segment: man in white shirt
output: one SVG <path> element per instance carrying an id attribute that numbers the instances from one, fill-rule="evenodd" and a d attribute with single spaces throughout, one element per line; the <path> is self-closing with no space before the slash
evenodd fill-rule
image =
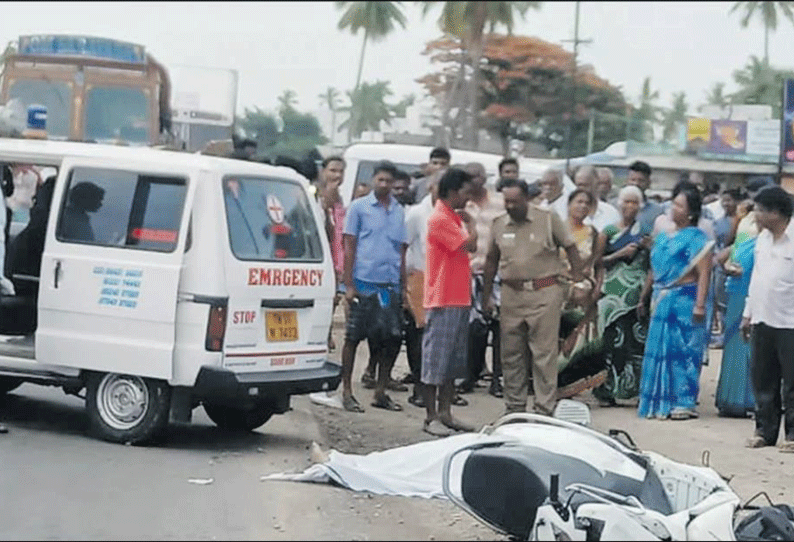
<path id="1" fill-rule="evenodd" d="M 762 190 L 755 196 L 755 211 L 758 227 L 762 229 L 756 241 L 754 256 L 754 265 L 741 325 L 746 340 L 752 337 L 752 350 L 751 379 L 756 400 L 755 435 L 747 443 L 747 447 L 756 448 L 775 445 L 778 439 L 781 409 L 785 407 L 784 420 L 784 440 L 779 447 L 781 452 L 794 452 L 794 223 L 791 219 L 794 205 L 789 194 L 777 185 Z"/>
<path id="2" fill-rule="evenodd" d="M 574 182 L 577 188 L 584 190 L 593 195 L 596 205 L 590 216 L 585 219 L 584 223 L 593 226 L 599 233 L 607 226 L 619 223 L 621 219 L 621 215 L 615 207 L 605 201 L 600 201 L 596 194 L 596 188 L 598 181 L 598 176 L 595 167 L 588 165 L 584 165 L 578 169 L 575 175 Z M 566 206 L 566 214 L 563 218 L 567 223 L 568 215 Z"/>
<path id="3" fill-rule="evenodd" d="M 406 252 L 407 299 L 408 305 L 405 309 L 407 322 L 405 329 L 406 353 L 413 383 L 413 393 L 407 400 L 416 407 L 424 408 L 421 379 L 421 351 L 422 339 L 425 323 L 425 312 L 423 306 L 423 296 L 424 274 L 426 263 L 427 221 L 433 211 L 437 197 L 437 182 L 446 169 L 441 169 L 428 178 L 428 194 L 418 203 L 409 208 L 406 215 L 406 233 L 408 246 Z"/>
<path id="4" fill-rule="evenodd" d="M 543 200 L 539 206 L 545 210 L 554 210 L 563 221 L 567 221 L 568 217 L 568 198 L 573 189 L 568 189 L 564 183 L 562 170 L 551 168 L 544 172 L 539 182 L 541 190 L 541 196 Z"/>

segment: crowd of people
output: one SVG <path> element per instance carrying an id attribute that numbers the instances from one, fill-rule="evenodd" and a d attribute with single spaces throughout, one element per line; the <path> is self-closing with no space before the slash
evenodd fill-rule
<path id="1" fill-rule="evenodd" d="M 354 199 L 345 210 L 339 192 L 346 162 L 339 155 L 323 159 L 316 195 L 323 209 L 337 277 L 337 303 L 344 299 L 346 325 L 342 353 L 342 406 L 351 413 L 365 411 L 352 392 L 352 375 L 357 345 L 366 338 L 371 359 L 361 381 L 374 391 L 371 406 L 393 411 L 403 410 L 387 391 L 413 389 L 408 402 L 427 411 L 422 429 L 438 437 L 474 428 L 453 414 L 451 406 L 466 406 L 465 396 L 490 376 L 489 393 L 504 400 L 506 412 L 526 412 L 530 395 L 534 412 L 552 416 L 558 400 L 590 389 L 604 407 L 636 398 L 640 417 L 664 420 L 697 419 L 700 372 L 708 360 L 708 345 L 723 348 L 716 403 L 721 416 L 755 416 L 756 431 L 746 445 L 756 447 L 776 445 L 781 417 L 785 418 L 782 451 L 794 451 L 794 229 L 791 197 L 771 179 L 755 179 L 742 189 L 727 188 L 720 193 L 697 172 L 684 174 L 666 202 L 649 197 L 652 170 L 645 162 L 631 163 L 625 185 L 616 192 L 612 170 L 585 165 L 570 171 L 552 168 L 531 183 L 521 179 L 518 161 L 504 158 L 494 188 L 488 186 L 485 167 L 478 163 L 450 165 L 450 152 L 440 147 L 431 152 L 423 176 L 414 178 L 387 162 L 376 164 L 371 181 L 356 187 Z M 410 373 L 398 381 L 390 374 L 404 340 Z M 491 372 L 486 374 L 486 352 L 491 345 Z M 762 259 L 770 264 L 754 268 L 753 262 Z M 567 189 L 565 175 L 576 187 Z M 329 349 L 336 347 L 329 332 Z"/>

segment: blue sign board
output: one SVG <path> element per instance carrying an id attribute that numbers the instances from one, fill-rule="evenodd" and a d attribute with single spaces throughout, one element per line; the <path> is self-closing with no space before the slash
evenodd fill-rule
<path id="1" fill-rule="evenodd" d="M 88 57 L 123 62 L 141 64 L 145 62 L 145 54 L 143 46 L 105 38 L 65 35 L 36 35 L 19 37 L 19 54 L 28 55 L 70 56 Z"/>

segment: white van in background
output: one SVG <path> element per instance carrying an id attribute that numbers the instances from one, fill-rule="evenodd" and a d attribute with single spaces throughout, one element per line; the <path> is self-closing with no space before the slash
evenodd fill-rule
<path id="1" fill-rule="evenodd" d="M 289 411 L 290 395 L 336 389 L 340 381 L 340 365 L 328 361 L 327 340 L 335 288 L 334 273 L 319 207 L 309 193 L 307 180 L 288 168 L 173 151 L 82 143 L 0 138 L 0 167 L 18 164 L 56 167 L 57 177 L 38 190 L 28 225 L 12 241 L 7 252 L 9 275 L 17 295 L 0 297 L 0 393 L 7 393 L 25 382 L 62 387 L 64 392 L 84 397 L 93 434 L 113 442 L 143 443 L 163 432 L 169 421 L 190 422 L 192 410 L 201 404 L 218 427 L 249 431 L 264 424 L 272 415 Z M 37 237 L 41 245 L 29 244 Z"/>
<path id="2" fill-rule="evenodd" d="M 356 143 L 348 147 L 343 154 L 346 163 L 345 174 L 340 190 L 345 207 L 349 205 L 356 187 L 360 184 L 368 184 L 371 180 L 375 164 L 382 160 L 388 160 L 398 168 L 410 174 L 421 170 L 421 165 L 428 162 L 433 147 L 425 146 L 379 143 Z M 450 149 L 451 164 L 465 164 L 469 162 L 481 162 L 485 168 L 489 187 L 493 190 L 498 179 L 498 165 L 504 157 L 500 155 L 455 149 Z M 520 177 L 530 183 L 536 182 L 549 167 L 564 167 L 564 160 L 549 160 L 518 157 Z M 566 190 L 572 190 L 574 186 L 571 180 L 565 175 Z"/>

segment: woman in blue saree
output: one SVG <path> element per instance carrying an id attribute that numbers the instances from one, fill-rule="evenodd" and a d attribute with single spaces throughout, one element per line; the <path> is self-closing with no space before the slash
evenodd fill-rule
<path id="1" fill-rule="evenodd" d="M 642 295 L 643 302 L 637 308 L 642 313 L 653 286 L 652 313 L 643 359 L 638 412 L 639 417 L 683 420 L 698 417 L 695 409 L 699 388 L 700 369 L 708 338 L 705 307 L 710 278 L 711 254 L 714 242 L 709 240 L 706 234 L 696 227 L 701 211 L 702 199 L 696 187 L 679 184 L 674 192 L 672 207 L 672 218 L 677 230 L 670 233 L 663 232 L 656 238 L 651 254 L 651 267 Z"/>
<path id="2" fill-rule="evenodd" d="M 751 351 L 749 342 L 745 341 L 740 331 L 740 325 L 754 262 L 753 253 L 758 230 L 754 220 L 754 213 L 751 211 L 739 224 L 735 241 L 731 250 L 729 259 L 724 266 L 728 277 L 726 281 L 727 306 L 724 319 L 725 340 L 718 384 L 715 396 L 715 403 L 720 416 L 744 417 L 755 411 L 755 401 L 750 378 Z"/>

